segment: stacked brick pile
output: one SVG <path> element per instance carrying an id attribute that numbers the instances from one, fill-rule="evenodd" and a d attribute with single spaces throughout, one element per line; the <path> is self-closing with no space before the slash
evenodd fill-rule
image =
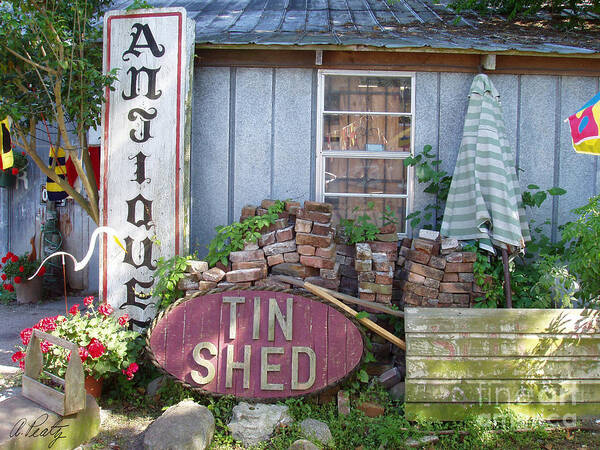
<path id="1" fill-rule="evenodd" d="M 392 289 L 394 273 L 394 260 L 391 260 L 386 253 L 373 251 L 372 243 L 356 243 L 355 269 L 358 274 L 359 297 L 364 300 L 375 301 L 382 303 L 391 303 L 392 297 Z"/>
<path id="2" fill-rule="evenodd" d="M 474 284 L 473 265 L 476 259 L 476 252 L 461 252 L 458 241 L 452 239 L 442 241 L 438 232 L 421 230 L 418 238 L 413 240 L 413 245 L 411 249 L 403 250 L 399 262 L 404 262 L 404 268 L 402 272 L 402 288 L 404 292 L 403 300 L 405 304 L 416 306 L 452 307 L 469 307 L 471 300 L 477 295 L 478 287 Z"/>
<path id="3" fill-rule="evenodd" d="M 336 249 L 336 262 L 340 264 L 340 282 L 339 291 L 352 295 L 357 295 L 358 289 L 358 274 L 355 269 L 355 257 L 356 253 L 354 245 L 348 245 L 341 242 L 337 242 Z"/>

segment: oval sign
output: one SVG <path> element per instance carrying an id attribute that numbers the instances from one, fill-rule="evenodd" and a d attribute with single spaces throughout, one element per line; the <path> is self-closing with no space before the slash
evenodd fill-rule
<path id="1" fill-rule="evenodd" d="M 361 332 L 345 315 L 332 307 L 318 301 L 284 292 L 244 290 L 234 290 L 195 297 L 178 304 L 157 318 L 148 335 L 149 349 L 155 363 L 176 378 L 192 387 L 217 395 L 227 394 L 245 398 L 284 398 L 314 393 L 338 382 L 357 367 L 363 355 L 363 342 Z"/>

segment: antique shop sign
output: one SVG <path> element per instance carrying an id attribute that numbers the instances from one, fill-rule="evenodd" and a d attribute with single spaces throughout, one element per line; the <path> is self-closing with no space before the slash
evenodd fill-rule
<path id="1" fill-rule="evenodd" d="M 113 84 L 114 90 L 106 90 L 106 100 L 103 118 L 103 139 L 101 157 L 101 188 L 100 199 L 102 224 L 116 229 L 123 238 L 127 252 L 123 252 L 111 239 L 104 238 L 100 258 L 100 288 L 102 298 L 116 308 L 126 309 L 136 326 L 146 326 L 156 313 L 149 294 L 154 283 L 152 276 L 158 258 L 185 253 L 188 232 L 189 182 L 187 163 L 189 152 L 189 130 L 186 131 L 186 99 L 189 103 L 192 51 L 194 42 L 193 25 L 187 22 L 185 8 L 167 8 L 130 11 L 110 11 L 104 17 L 104 72 L 116 71 L 117 81 Z"/>
<path id="2" fill-rule="evenodd" d="M 223 292 L 196 297 L 180 303 L 157 320 L 151 329 L 148 339 L 149 349 L 156 364 L 181 381 L 211 394 L 228 394 L 248 398 L 282 398 L 310 394 L 338 382 L 355 369 L 361 360 L 363 352 L 362 335 L 352 321 L 332 307 L 315 300 L 282 292 L 241 290 Z"/>

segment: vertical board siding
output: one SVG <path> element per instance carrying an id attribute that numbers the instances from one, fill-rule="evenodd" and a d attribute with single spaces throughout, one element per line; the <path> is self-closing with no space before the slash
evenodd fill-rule
<path id="1" fill-rule="evenodd" d="M 406 403 L 405 410 L 408 419 L 429 418 L 440 420 L 462 420 L 471 415 L 497 413 L 505 408 L 531 416 L 538 415 L 547 419 L 559 419 L 566 414 L 584 416 L 592 413 L 600 407 L 600 312 L 592 310 L 503 310 L 406 308 L 405 313 L 407 352 Z"/>

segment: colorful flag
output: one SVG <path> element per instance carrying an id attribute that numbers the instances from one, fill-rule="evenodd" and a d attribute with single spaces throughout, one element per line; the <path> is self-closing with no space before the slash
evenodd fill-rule
<path id="1" fill-rule="evenodd" d="M 14 162 L 11 139 L 10 134 L 10 122 L 8 117 L 1 121 L 0 122 L 0 143 L 1 149 L 0 170 L 4 170 L 9 168 L 13 166 Z"/>
<path id="2" fill-rule="evenodd" d="M 600 155 L 600 93 L 599 93 L 587 103 L 577 112 L 569 117 L 573 146 L 576 152 L 581 153 Z"/>
<path id="3" fill-rule="evenodd" d="M 54 171 L 61 179 L 65 179 L 67 171 L 65 165 L 65 152 L 63 148 L 56 148 L 50 147 L 49 158 L 49 168 L 54 167 Z M 66 198 L 69 195 L 62 189 L 58 183 L 54 182 L 51 178 L 47 177 L 46 184 L 46 189 L 48 197 L 48 201 L 60 201 Z"/>

